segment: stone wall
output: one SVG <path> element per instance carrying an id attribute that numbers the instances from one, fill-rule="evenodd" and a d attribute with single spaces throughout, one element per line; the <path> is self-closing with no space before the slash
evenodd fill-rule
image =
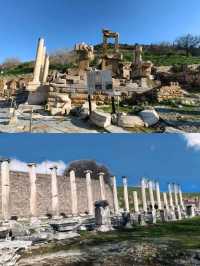
<path id="1" fill-rule="evenodd" d="M 168 86 L 162 86 L 157 92 L 157 98 L 158 102 L 160 102 L 173 99 L 178 99 L 183 97 L 183 93 L 181 88 L 178 83 L 170 83 L 170 85 Z"/>
<path id="2" fill-rule="evenodd" d="M 10 216 L 26 217 L 30 217 L 30 179 L 28 173 L 16 172 L 10 172 Z M 49 213 L 52 214 L 51 185 L 51 175 L 37 174 L 37 212 L 38 216 L 44 216 Z M 71 215 L 71 197 L 70 182 L 69 177 L 63 176 L 57 176 L 58 183 L 59 201 L 59 213 L 64 213 L 67 215 Z M 78 209 L 79 213 L 84 213 L 88 211 L 87 202 L 86 179 L 76 177 L 77 192 L 78 200 Z M 92 179 L 92 185 L 93 201 L 100 200 L 100 187 L 98 179 Z M 113 196 L 112 189 L 109 184 L 105 183 L 106 193 L 106 197 L 110 204 L 111 208 L 113 208 Z M 1 207 L 1 181 L 0 177 L 0 205 Z M 2 217 L 2 211 L 0 207 L 0 218 Z"/>

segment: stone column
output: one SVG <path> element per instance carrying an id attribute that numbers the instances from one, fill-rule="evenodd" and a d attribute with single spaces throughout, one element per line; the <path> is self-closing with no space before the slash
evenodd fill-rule
<path id="1" fill-rule="evenodd" d="M 30 184 L 30 209 L 31 217 L 37 217 L 37 193 L 36 178 L 37 180 L 36 173 L 36 165 L 35 163 L 31 163 L 29 164 L 28 165 L 29 170 Z"/>
<path id="2" fill-rule="evenodd" d="M 3 220 L 9 220 L 10 218 L 10 183 L 9 166 L 10 160 L 8 159 L 2 159 L 1 161 L 0 159 L 1 167 L 1 178 L 2 196 L 1 194 L 2 200 L 2 216 Z"/>
<path id="3" fill-rule="evenodd" d="M 174 196 L 175 201 L 175 205 L 176 207 L 179 206 L 178 201 L 178 195 L 177 186 L 174 182 L 173 184 Z"/>
<path id="4" fill-rule="evenodd" d="M 184 211 L 185 207 L 183 201 L 182 192 L 180 184 L 178 187 L 179 197 L 181 207 Z"/>
<path id="5" fill-rule="evenodd" d="M 100 189 L 101 200 L 106 200 L 105 192 L 105 188 L 104 175 L 106 174 L 102 173 L 97 174 L 99 175 Z"/>
<path id="6" fill-rule="evenodd" d="M 148 182 L 149 190 L 150 201 L 152 208 L 152 212 L 154 210 L 155 206 L 154 196 L 153 189 L 153 183 L 151 180 Z"/>
<path id="7" fill-rule="evenodd" d="M 76 182 L 75 171 L 73 170 L 71 170 L 69 174 L 70 174 L 70 180 L 71 194 L 71 198 L 72 214 L 73 216 L 77 216 L 78 214 L 78 205 L 77 190 Z"/>
<path id="8" fill-rule="evenodd" d="M 52 212 L 54 216 L 58 217 L 59 215 L 59 203 L 58 192 L 57 175 L 57 166 L 55 166 L 50 168 L 51 172 L 51 185 L 52 207 Z"/>
<path id="9" fill-rule="evenodd" d="M 117 177 L 113 176 L 112 179 L 113 194 L 114 209 L 116 216 L 119 212 L 119 208 L 118 195 L 117 191 L 116 178 Z"/>
<path id="10" fill-rule="evenodd" d="M 126 212 L 130 212 L 129 204 L 128 189 L 127 181 L 127 177 L 124 176 L 123 178 L 122 176 L 123 180 L 124 193 L 124 197 L 125 209 Z"/>
<path id="11" fill-rule="evenodd" d="M 162 210 L 161 198 L 160 193 L 160 189 L 159 182 L 156 182 L 156 193 L 158 208 L 160 210 Z"/>
<path id="12" fill-rule="evenodd" d="M 169 201 L 170 207 L 173 211 L 174 210 L 174 206 L 172 194 L 172 189 L 171 184 L 168 184 L 169 197 Z"/>
<path id="13" fill-rule="evenodd" d="M 143 211 L 146 212 L 147 212 L 147 208 L 146 193 L 146 180 L 143 178 L 142 177 L 141 184 L 141 191 L 142 197 Z"/>
<path id="14" fill-rule="evenodd" d="M 167 212 L 169 211 L 169 207 L 168 203 L 167 194 L 165 191 L 163 194 L 163 199 L 165 207 Z"/>
<path id="15" fill-rule="evenodd" d="M 49 60 L 49 56 L 47 55 L 46 55 L 44 68 L 42 82 L 45 83 L 47 82 L 47 79 L 49 71 L 49 64 L 50 64 Z"/>
<path id="16" fill-rule="evenodd" d="M 43 56 L 44 46 L 44 39 L 42 38 L 40 38 L 38 42 L 38 46 L 37 51 L 35 64 L 33 78 L 33 82 L 38 83 L 40 83 L 40 77 L 42 65 Z"/>
<path id="17" fill-rule="evenodd" d="M 92 171 L 89 170 L 85 172 L 86 174 L 86 183 L 87 195 L 88 211 L 89 215 L 94 215 L 94 205 L 92 191 L 92 184 L 91 177 Z"/>
<path id="18" fill-rule="evenodd" d="M 134 208 L 135 212 L 135 213 L 139 213 L 139 206 L 138 199 L 138 195 L 137 191 L 133 191 Z"/>

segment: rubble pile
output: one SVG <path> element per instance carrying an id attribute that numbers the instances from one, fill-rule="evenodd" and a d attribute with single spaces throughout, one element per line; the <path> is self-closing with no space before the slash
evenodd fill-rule
<path id="1" fill-rule="evenodd" d="M 183 92 L 179 84 L 180 83 L 171 82 L 169 86 L 163 86 L 158 90 L 157 91 L 157 101 L 160 102 L 172 99 L 178 99 L 183 97 Z"/>
<path id="2" fill-rule="evenodd" d="M 71 100 L 69 97 L 68 93 L 62 92 L 60 92 L 60 90 L 54 87 L 51 87 L 48 96 L 48 100 L 46 108 L 51 114 L 52 115 L 67 115 L 70 113 L 71 109 Z"/>

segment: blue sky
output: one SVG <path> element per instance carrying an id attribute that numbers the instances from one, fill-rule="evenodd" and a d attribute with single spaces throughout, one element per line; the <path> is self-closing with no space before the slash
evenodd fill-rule
<path id="1" fill-rule="evenodd" d="M 60 48 L 70 48 L 77 42 L 84 42 L 93 44 L 101 42 L 101 28 L 108 28 L 121 33 L 121 42 L 134 43 L 147 43 L 165 41 L 172 41 L 178 36 L 187 33 L 200 34 L 200 22 L 199 18 L 200 4 L 200 0 L 169 0 L 165 1 L 157 0 L 126 0 L 122 1 L 116 0 L 103 0 L 99 1 L 86 0 L 82 1 L 66 0 L 1 0 L 1 10 L 0 23 L 1 27 L 0 42 L 0 62 L 6 58 L 16 56 L 23 60 L 33 59 L 35 55 L 35 49 L 37 40 L 39 36 L 43 36 L 46 40 L 48 48 L 50 52 Z"/>
<path id="2" fill-rule="evenodd" d="M 182 184 L 184 191 L 200 191 L 200 134 L 191 134 L 186 137 L 176 134 L 151 134 L 109 135 L 105 134 L 99 135 L 75 135 L 56 135 L 46 134 L 32 135 L 16 134 L 12 135 L 4 134 L 0 134 L 0 156 L 12 158 L 25 162 L 35 162 L 40 163 L 47 160 L 54 161 L 62 161 L 67 164 L 73 160 L 86 159 L 94 159 L 98 162 L 106 165 L 113 174 L 117 176 L 118 184 L 121 184 L 121 177 L 126 174 L 129 178 L 129 185 L 137 185 L 141 177 L 145 177 L 154 179 L 158 179 L 161 183 L 161 188 L 166 190 L 167 182 L 174 181 Z"/>

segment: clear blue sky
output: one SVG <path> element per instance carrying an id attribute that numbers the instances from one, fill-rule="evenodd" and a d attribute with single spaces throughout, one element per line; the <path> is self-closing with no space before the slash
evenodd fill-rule
<path id="1" fill-rule="evenodd" d="M 0 23 L 1 27 L 0 42 L 0 62 L 6 58 L 16 56 L 23 60 L 33 59 L 35 54 L 35 48 L 38 37 L 43 36 L 46 40 L 49 51 L 53 51 L 59 48 L 72 47 L 77 42 L 84 42 L 93 44 L 101 42 L 101 28 L 108 28 L 121 33 L 121 42 L 132 43 L 147 43 L 165 41 L 172 41 L 178 36 L 187 33 L 200 34 L 200 21 L 199 17 L 200 9 L 200 0 L 169 0 L 165 1 L 157 0 L 126 0 L 122 1 L 116 0 L 86 0 L 82 1 L 66 0 L 1 0 L 1 10 Z"/>
<path id="2" fill-rule="evenodd" d="M 148 178 L 157 179 L 161 182 L 162 189 L 166 189 L 167 182 L 171 181 L 175 181 L 182 184 L 184 191 L 200 191 L 200 134 L 195 134 L 190 142 L 190 147 L 188 146 L 189 140 L 187 142 L 184 137 L 177 134 L 150 134 L 110 135 L 106 134 L 98 135 L 53 135 L 49 134 L 33 135 L 1 134 L 0 139 L 0 156 L 14 158 L 26 162 L 35 162 L 39 163 L 46 160 L 57 161 L 61 160 L 68 163 L 74 160 L 85 159 L 94 159 L 98 162 L 106 165 L 113 174 L 117 176 L 118 184 L 121 184 L 121 177 L 126 174 L 129 178 L 129 185 L 137 185 L 141 177 L 144 176 Z"/>

